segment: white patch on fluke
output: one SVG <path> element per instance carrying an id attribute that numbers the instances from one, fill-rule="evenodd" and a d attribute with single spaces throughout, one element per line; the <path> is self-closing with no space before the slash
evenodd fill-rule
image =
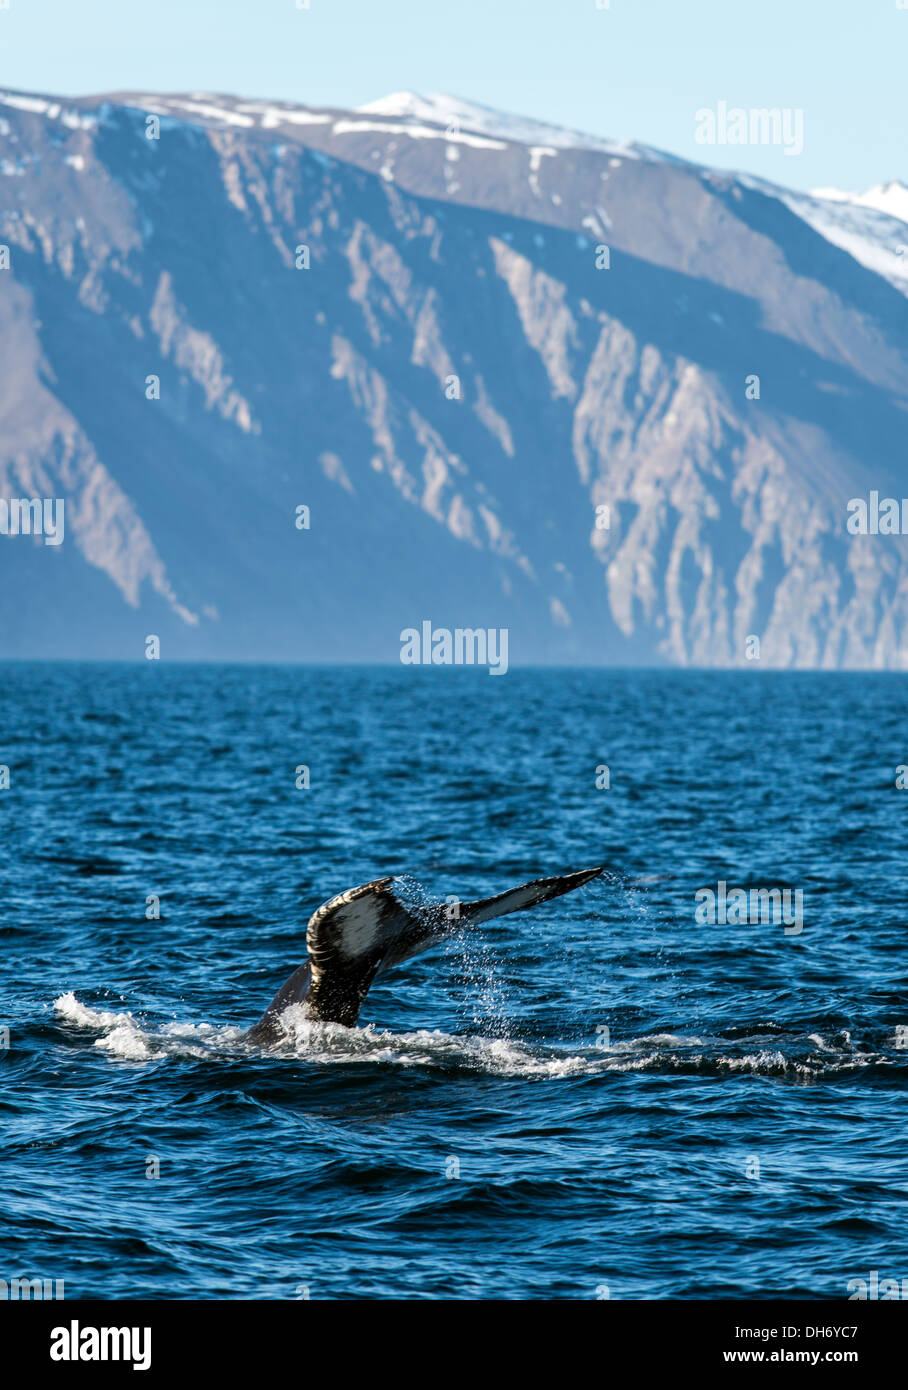
<path id="1" fill-rule="evenodd" d="M 370 895 L 355 899 L 334 916 L 334 922 L 339 928 L 343 953 L 349 958 L 355 958 L 365 953 L 376 943 L 380 935 L 381 918 L 380 913 L 381 899 Z"/>

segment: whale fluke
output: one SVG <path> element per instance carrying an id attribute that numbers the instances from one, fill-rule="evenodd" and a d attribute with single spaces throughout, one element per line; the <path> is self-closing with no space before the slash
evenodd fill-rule
<path id="1" fill-rule="evenodd" d="M 304 1003 L 312 1019 L 354 1026 L 374 977 L 464 928 L 502 915 L 536 906 L 582 886 L 603 872 L 601 867 L 533 881 L 489 898 L 460 904 L 457 916 L 443 904 L 425 907 L 405 906 L 391 889 L 392 877 L 377 879 L 334 897 L 316 911 L 307 925 L 306 940 L 308 958 L 286 981 L 261 1018 L 245 1035 L 250 1042 L 274 1042 L 280 1035 L 279 1017 L 290 1004 Z"/>

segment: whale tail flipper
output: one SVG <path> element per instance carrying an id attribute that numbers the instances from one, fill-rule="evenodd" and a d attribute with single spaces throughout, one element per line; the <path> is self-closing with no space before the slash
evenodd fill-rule
<path id="1" fill-rule="evenodd" d="M 356 1022 L 365 996 L 379 970 L 423 947 L 416 944 L 428 934 L 421 916 L 408 910 L 389 889 L 393 879 L 387 876 L 349 890 L 324 903 L 310 918 L 306 931 L 307 960 L 284 984 L 258 1023 L 245 1036 L 252 1042 L 273 1042 L 281 1035 L 280 1016 L 290 1004 L 305 1003 L 311 1019 L 353 1026 Z"/>
<path id="2" fill-rule="evenodd" d="M 306 937 L 308 960 L 288 979 L 257 1024 L 246 1035 L 251 1042 L 270 1042 L 280 1035 L 279 1017 L 290 1004 L 304 1002 L 312 1019 L 352 1026 L 357 1020 L 363 1002 L 376 975 L 425 950 L 462 929 L 502 915 L 536 906 L 582 886 L 603 872 L 602 866 L 566 875 L 536 880 L 489 898 L 459 905 L 459 912 L 449 917 L 445 904 L 426 907 L 406 907 L 393 892 L 391 877 L 375 880 L 334 897 L 316 911 L 308 923 Z"/>
<path id="3" fill-rule="evenodd" d="M 600 875 L 603 871 L 604 865 L 595 868 L 553 877 L 535 880 L 492 897 L 462 905 L 461 911 L 462 919 L 469 923 L 477 924 L 502 915 L 536 906 L 576 889 Z"/>

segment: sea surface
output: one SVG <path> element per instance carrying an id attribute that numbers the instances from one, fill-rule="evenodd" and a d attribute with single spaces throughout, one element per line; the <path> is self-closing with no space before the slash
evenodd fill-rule
<path id="1" fill-rule="evenodd" d="M 897 788 L 897 768 L 908 763 L 908 681 L 896 675 L 516 670 L 496 679 L 479 670 L 130 665 L 0 665 L 0 761 L 11 773 L 0 799 L 0 1021 L 10 1044 L 0 1048 L 0 1276 L 64 1279 L 66 1298 L 461 1299 L 847 1298 L 851 1279 L 908 1279 L 906 1108 L 908 1073 L 908 791 Z M 607 873 L 577 893 L 464 933 L 376 982 L 356 1029 L 308 1022 L 299 1010 L 271 1051 L 245 1044 L 242 1034 L 305 954 L 306 918 L 330 895 L 383 874 L 402 875 L 401 891 L 433 898 L 487 896 L 531 878 L 602 863 Z M 768 923 L 697 923 L 696 892 L 722 883 L 803 891 L 803 932 Z"/>

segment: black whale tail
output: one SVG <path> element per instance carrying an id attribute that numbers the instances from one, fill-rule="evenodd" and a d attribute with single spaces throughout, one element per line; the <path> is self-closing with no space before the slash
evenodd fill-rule
<path id="1" fill-rule="evenodd" d="M 375 977 L 462 929 L 505 914 L 534 907 L 582 886 L 603 872 L 602 866 L 564 875 L 536 880 L 483 900 L 462 904 L 454 922 L 440 914 L 440 905 L 424 909 L 407 907 L 395 894 L 390 877 L 374 880 L 336 896 L 317 910 L 308 923 L 306 938 L 309 959 L 286 981 L 258 1023 L 245 1035 L 250 1042 L 272 1043 L 282 1035 L 281 1016 L 290 1005 L 305 1003 L 310 1019 L 351 1026 L 357 1022 L 362 1004 Z"/>
<path id="2" fill-rule="evenodd" d="M 604 865 L 595 868 L 533 881 L 489 898 L 465 904 L 461 908 L 461 920 L 471 924 L 481 923 L 502 915 L 536 906 L 576 889 L 600 875 L 604 869 Z"/>

